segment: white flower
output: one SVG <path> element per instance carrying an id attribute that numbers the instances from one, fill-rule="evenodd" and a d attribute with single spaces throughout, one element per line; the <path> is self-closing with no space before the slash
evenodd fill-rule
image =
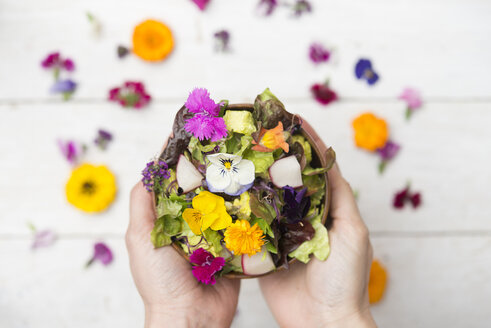
<path id="1" fill-rule="evenodd" d="M 239 156 L 225 153 L 219 153 L 206 156 L 210 163 L 207 168 L 206 173 L 206 179 L 208 187 L 211 192 L 223 192 L 232 196 L 236 196 L 249 189 L 253 184 L 255 177 L 255 167 L 253 162 L 249 160 L 243 159 Z"/>

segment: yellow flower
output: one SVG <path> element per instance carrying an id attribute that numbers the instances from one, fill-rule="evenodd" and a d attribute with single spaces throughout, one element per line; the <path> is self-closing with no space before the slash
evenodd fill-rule
<path id="1" fill-rule="evenodd" d="M 105 166 L 96 166 L 89 164 L 83 164 L 74 169 L 66 185 L 66 196 L 69 203 L 70 203 L 79 209 L 89 213 L 100 212 L 106 209 L 114 200 L 117 190 L 115 177 L 109 169 Z"/>
<path id="2" fill-rule="evenodd" d="M 135 27 L 133 35 L 133 52 L 142 59 L 149 61 L 158 61 L 162 60 L 169 55 L 173 48 L 174 44 L 172 33 L 170 29 L 164 23 L 154 20 L 146 20 Z"/>
<path id="3" fill-rule="evenodd" d="M 246 191 L 240 195 L 240 200 L 236 198 L 233 203 L 233 206 L 239 209 L 237 215 L 238 213 L 239 218 L 243 219 L 247 219 L 250 217 L 252 210 L 251 212 L 250 201 L 250 197 L 249 193 Z"/>
<path id="4" fill-rule="evenodd" d="M 378 260 L 373 260 L 370 272 L 369 283 L 368 285 L 369 301 L 371 304 L 376 303 L 380 301 L 384 293 L 386 285 L 387 279 L 387 272 Z"/>
<path id="5" fill-rule="evenodd" d="M 192 203 L 193 208 L 186 208 L 182 215 L 183 219 L 187 222 L 192 232 L 196 235 L 201 235 L 203 231 L 210 227 L 213 230 L 221 230 L 226 228 L 231 224 L 232 220 L 231 216 L 226 211 L 225 203 L 223 198 L 207 191 L 203 191 L 193 198 Z"/>
<path id="6" fill-rule="evenodd" d="M 386 144 L 389 134 L 387 125 L 384 119 L 377 118 L 373 113 L 364 113 L 356 118 L 352 123 L 355 133 L 354 137 L 355 139 L 355 143 L 358 147 L 363 148 L 369 151 L 374 151 L 382 147 Z"/>
<path id="7" fill-rule="evenodd" d="M 224 240 L 226 244 L 226 248 L 233 252 L 236 255 L 248 254 L 250 256 L 255 254 L 261 251 L 261 248 L 264 244 L 264 234 L 256 222 L 252 228 L 248 220 L 238 220 L 228 227 L 224 233 L 225 237 Z"/>
<path id="8" fill-rule="evenodd" d="M 263 152 L 271 152 L 281 147 L 285 152 L 289 152 L 289 145 L 286 141 L 288 134 L 287 132 L 284 132 L 281 120 L 275 128 L 269 130 L 262 128 L 259 135 L 259 144 L 255 141 L 251 141 L 255 146 L 252 147 L 252 150 Z"/>

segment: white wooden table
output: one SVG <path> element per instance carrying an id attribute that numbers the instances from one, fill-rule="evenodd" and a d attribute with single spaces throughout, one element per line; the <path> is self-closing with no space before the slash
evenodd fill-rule
<path id="1" fill-rule="evenodd" d="M 255 14 L 256 1 L 213 0 L 206 12 L 200 12 L 190 1 L 178 0 L 98 0 L 0 0 L 0 327 L 141 327 L 144 313 L 129 272 L 123 237 L 128 221 L 128 195 L 146 161 L 157 153 L 170 129 L 173 116 L 194 86 L 208 87 L 215 99 L 229 99 L 232 103 L 252 101 L 268 85 L 292 112 L 301 113 L 336 151 L 344 174 L 359 193 L 359 206 L 370 229 L 376 255 L 387 266 L 390 277 L 385 299 L 372 310 L 380 327 L 488 327 L 491 314 L 488 301 L 491 294 L 491 206 L 490 197 L 491 167 L 491 2 L 486 0 L 323 0 L 312 0 L 315 12 L 300 19 L 291 19 L 285 9 L 266 19 Z M 89 151 L 88 160 L 108 164 L 118 177 L 119 197 L 108 212 L 93 217 L 77 211 L 64 201 L 64 185 L 71 170 L 57 150 L 56 138 L 69 138 L 90 143 L 99 127 L 106 128 L 116 136 L 107 152 Z M 114 54 L 117 44 L 129 44 L 133 25 L 151 16 L 170 24 L 176 39 L 175 53 L 162 64 L 147 64 L 134 57 L 118 60 Z M 353 117 L 368 109 L 389 120 L 392 138 L 402 144 L 402 150 L 383 176 L 377 175 L 377 158 L 354 148 L 350 124 Z M 47 93 L 52 77 L 38 66 L 42 58 L 55 49 L 75 59 L 77 68 L 72 77 L 81 84 L 72 101 L 64 102 Z M 243 281 L 236 327 L 270 327 L 275 325 L 254 281 Z M 128 79 L 144 81 L 155 101 L 144 111 L 125 110 L 105 100 L 108 89 Z M 391 207 L 392 194 L 408 181 L 423 194 L 423 206 L 417 210 L 394 211 Z M 426 105 L 407 123 L 403 118 L 404 104 L 396 99 L 404 86 L 415 86 L 423 92 Z M 61 239 L 52 247 L 31 252 L 27 222 L 57 231 Z M 107 268 L 95 265 L 86 271 L 83 267 L 95 241 L 105 241 L 114 249 L 115 262 Z M 310 98 L 309 85 L 323 81 L 327 76 L 342 100 L 324 108 Z M 353 78 L 354 64 L 359 57 L 371 58 L 382 79 L 373 88 Z M 315 67 L 308 61 L 307 50 L 311 41 L 320 41 L 336 47 L 335 59 L 331 63 Z M 224 27 L 232 33 L 232 54 L 218 54 L 213 51 L 213 33 Z M 85 14 L 88 10 L 103 22 L 103 36 L 94 39 Z"/>

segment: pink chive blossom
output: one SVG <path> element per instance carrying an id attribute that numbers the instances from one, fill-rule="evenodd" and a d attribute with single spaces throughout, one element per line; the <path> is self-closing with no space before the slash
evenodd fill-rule
<path id="1" fill-rule="evenodd" d="M 411 116 L 413 111 L 421 107 L 422 105 L 422 100 L 420 92 L 412 88 L 405 88 L 401 94 L 398 98 L 398 99 L 403 100 L 405 101 L 407 105 L 406 114 L 406 119 L 409 119 Z"/>
<path id="2" fill-rule="evenodd" d="M 316 64 L 324 62 L 327 62 L 329 59 L 331 54 L 329 50 L 327 50 L 322 44 L 316 43 L 314 43 L 310 46 L 309 51 L 309 56 L 312 62 Z"/>
<path id="3" fill-rule="evenodd" d="M 217 116 L 220 110 L 220 104 L 216 104 L 210 97 L 209 92 L 203 88 L 195 88 L 190 94 L 185 104 L 186 108 L 195 115 L 187 120 L 184 129 L 200 140 L 209 139 L 213 142 L 217 141 L 227 136 L 227 129 L 223 118 Z"/>
<path id="4" fill-rule="evenodd" d="M 97 243 L 95 244 L 94 245 L 94 252 L 92 258 L 87 262 L 86 267 L 88 267 L 95 261 L 99 261 L 105 266 L 109 265 L 113 260 L 113 256 L 112 252 L 108 246 L 106 244 L 102 243 Z"/>
<path id="5" fill-rule="evenodd" d="M 210 1 L 211 0 L 192 0 L 198 7 L 201 11 L 204 11 L 206 7 Z"/>
<path id="6" fill-rule="evenodd" d="M 386 144 L 381 148 L 377 149 L 377 152 L 381 159 L 381 161 L 379 165 L 379 173 L 383 173 L 385 169 L 387 163 L 396 156 L 400 149 L 400 145 L 390 140 L 386 142 Z"/>
<path id="7" fill-rule="evenodd" d="M 111 101 L 118 102 L 121 106 L 125 107 L 129 107 L 137 109 L 140 109 L 146 106 L 151 100 L 151 96 L 148 94 L 146 92 L 144 84 L 140 82 L 126 81 L 122 87 L 116 87 L 110 90 L 108 98 Z"/>
<path id="8" fill-rule="evenodd" d="M 57 142 L 60 150 L 62 154 L 68 162 L 72 165 L 76 165 L 85 151 L 85 146 L 77 143 L 75 141 L 69 140 L 65 141 L 61 140 L 58 140 Z"/>
<path id="9" fill-rule="evenodd" d="M 207 251 L 202 248 L 197 248 L 190 256 L 190 261 L 193 265 L 192 272 L 195 278 L 200 282 L 209 285 L 213 285 L 216 283 L 215 274 L 223 268 L 225 264 L 225 259 L 222 257 L 214 257 L 211 253 Z"/>

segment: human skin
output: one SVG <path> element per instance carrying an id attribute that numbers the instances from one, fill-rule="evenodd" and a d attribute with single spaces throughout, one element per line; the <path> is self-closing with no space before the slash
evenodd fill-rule
<path id="1" fill-rule="evenodd" d="M 262 292 L 271 311 L 281 327 L 376 327 L 369 309 L 368 288 L 369 273 L 373 255 L 372 247 L 369 240 L 368 230 L 361 218 L 350 186 L 342 176 L 336 163 L 329 173 L 329 179 L 332 189 L 332 199 L 330 213 L 333 219 L 333 225 L 329 233 L 331 252 L 327 261 L 320 261 L 313 257 L 307 265 L 300 263 L 294 263 L 289 269 L 272 274 L 259 279 Z"/>
<path id="2" fill-rule="evenodd" d="M 200 284 L 192 274 L 191 265 L 170 246 L 155 249 L 150 239 L 150 234 L 156 217 L 153 193 L 148 193 L 140 181 L 132 190 L 130 200 L 130 220 L 126 235 L 126 245 L 128 250 L 131 272 L 137 288 L 143 300 L 145 311 L 145 327 L 229 327 L 236 312 L 240 284 L 239 280 L 219 279 L 214 286 Z"/>

